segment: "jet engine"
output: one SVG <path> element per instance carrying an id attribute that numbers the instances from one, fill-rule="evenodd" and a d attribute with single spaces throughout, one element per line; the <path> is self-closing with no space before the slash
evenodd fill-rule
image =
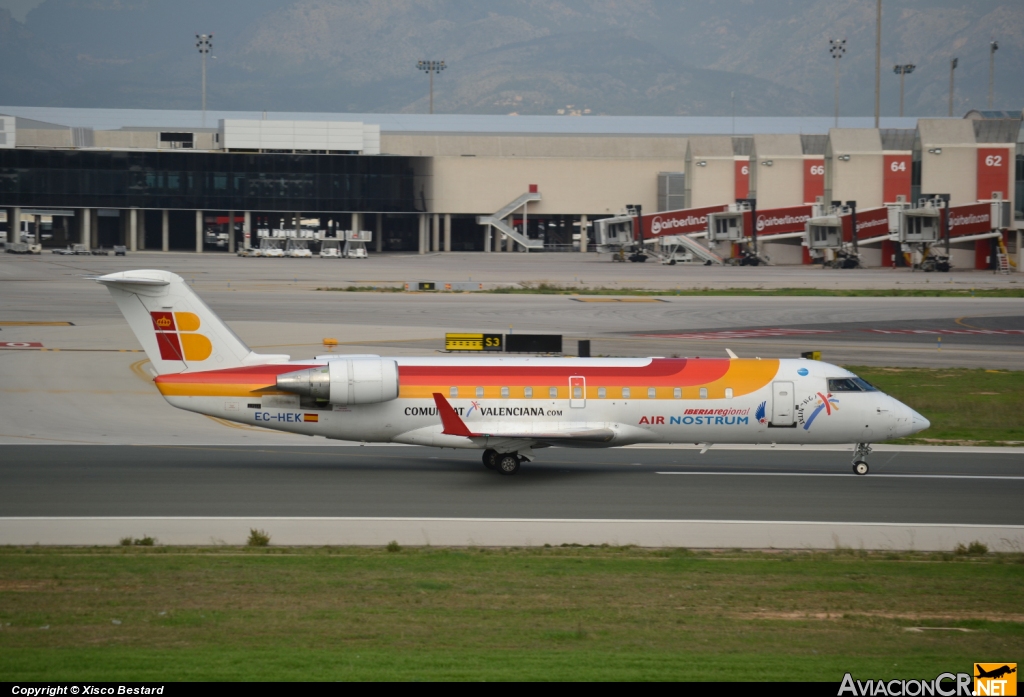
<path id="1" fill-rule="evenodd" d="M 399 392 L 398 365 L 393 359 L 361 357 L 331 360 L 327 365 L 282 374 L 277 377 L 276 385 L 279 390 L 327 401 L 335 405 L 358 405 L 378 403 L 396 399 Z"/>

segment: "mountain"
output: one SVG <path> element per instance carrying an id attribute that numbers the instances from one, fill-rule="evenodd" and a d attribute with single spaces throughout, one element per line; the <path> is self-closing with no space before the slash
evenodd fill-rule
<path id="1" fill-rule="evenodd" d="M 195 32 L 214 32 L 214 57 L 208 63 L 208 104 L 211 109 L 366 112 L 426 112 L 428 99 L 427 76 L 415 69 L 418 59 L 445 60 L 448 68 L 435 78 L 435 111 L 448 113 L 595 114 L 706 115 L 758 115 L 829 115 L 833 110 L 834 64 L 828 53 L 828 38 L 847 38 L 848 53 L 839 61 L 842 114 L 872 114 L 874 101 L 875 2 L 869 0 L 496 0 L 486 3 L 459 0 L 123 0 L 0 0 L 0 101 L 10 104 L 151 108 L 198 108 L 201 60 L 193 45 Z M 882 62 L 883 114 L 897 113 L 899 79 L 891 73 L 893 64 L 911 62 L 919 67 L 906 78 L 907 115 L 943 115 L 947 110 L 949 59 L 957 55 L 955 115 L 987 105 L 989 41 L 997 39 L 995 108 L 1021 108 L 1024 81 L 1024 4 L 1020 0 L 884 0 Z"/>

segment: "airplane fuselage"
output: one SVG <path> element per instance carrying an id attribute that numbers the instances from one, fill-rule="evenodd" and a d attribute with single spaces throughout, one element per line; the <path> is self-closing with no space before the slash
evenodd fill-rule
<path id="1" fill-rule="evenodd" d="M 340 405 L 314 400 L 274 388 L 277 375 L 323 364 L 342 356 L 307 361 L 161 376 L 155 382 L 167 401 L 176 407 L 247 425 L 301 434 L 361 442 L 389 442 L 453 448 L 494 448 L 505 434 L 518 434 L 609 430 L 607 440 L 548 443 L 539 438 L 538 446 L 607 447 L 641 443 L 705 443 L 738 444 L 797 443 L 813 444 L 878 442 L 920 431 L 920 416 L 895 399 L 868 386 L 859 388 L 853 373 L 828 363 L 799 359 L 604 359 L 435 357 L 398 359 L 399 387 L 397 398 L 379 403 Z M 441 394 L 470 429 L 486 435 L 484 440 L 444 434 L 433 394 Z"/>

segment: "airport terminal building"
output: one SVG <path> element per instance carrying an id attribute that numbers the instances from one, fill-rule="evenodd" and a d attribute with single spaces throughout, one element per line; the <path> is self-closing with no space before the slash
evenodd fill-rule
<path id="1" fill-rule="evenodd" d="M 130 250 L 232 251 L 257 244 L 261 236 L 337 236 L 340 230 L 372 230 L 371 251 L 592 251 L 594 222 L 641 204 L 645 213 L 727 206 L 743 199 L 762 211 L 786 211 L 851 201 L 861 212 L 942 193 L 953 207 L 1000 201 L 1008 213 L 1000 223 L 1009 252 L 1020 252 L 1015 232 L 1024 227 L 1024 135 L 1021 112 L 971 112 L 961 119 L 886 118 L 877 130 L 869 118 L 845 118 L 837 129 L 829 118 L 569 117 L 208 113 L 205 128 L 200 112 L 0 107 L 0 201 L 9 229 L 15 226 L 50 247 L 125 245 Z M 777 263 L 808 263 L 800 238 L 766 239 Z M 978 267 L 992 242 L 972 238 L 960 248 L 956 267 Z M 869 265 L 885 265 L 890 256 L 883 244 Z"/>

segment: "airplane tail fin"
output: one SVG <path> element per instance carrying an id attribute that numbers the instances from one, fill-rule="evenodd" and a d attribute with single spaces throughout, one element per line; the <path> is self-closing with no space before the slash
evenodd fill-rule
<path id="1" fill-rule="evenodd" d="M 179 275 L 161 270 L 135 270 L 109 274 L 93 279 L 107 287 L 159 375 L 170 373 L 194 372 L 289 361 L 288 355 L 262 355 L 254 353 L 199 297 Z"/>

